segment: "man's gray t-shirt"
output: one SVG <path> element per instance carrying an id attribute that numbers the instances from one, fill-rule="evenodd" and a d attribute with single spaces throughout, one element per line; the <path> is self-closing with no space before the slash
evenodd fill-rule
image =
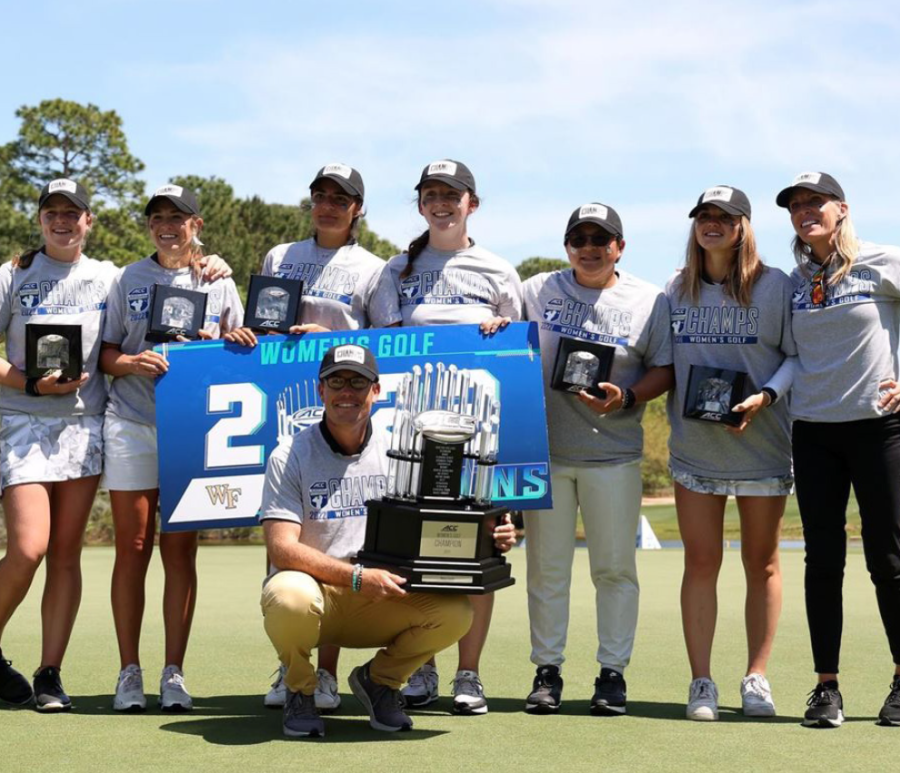
<path id="1" fill-rule="evenodd" d="M 386 492 L 388 465 L 386 433 L 375 429 L 361 454 L 345 455 L 333 449 L 324 437 L 321 422 L 305 429 L 276 448 L 271 454 L 268 462 L 261 509 L 261 520 L 283 520 L 302 525 L 300 542 L 337 559 L 345 560 L 354 557 L 363 545 L 366 528 L 366 500 L 383 498 Z"/>
<path id="2" fill-rule="evenodd" d="M 747 372 L 744 397 L 758 393 L 788 356 L 797 354 L 792 336 L 790 306 L 792 287 L 789 277 L 778 269 L 767 267 L 754 284 L 750 303 L 745 307 L 724 293 L 723 285 L 701 282 L 699 299 L 693 303 L 687 293 L 681 294 L 681 275 L 674 276 L 665 287 L 670 306 L 676 381 L 676 388 L 668 394 L 667 408 L 671 431 L 669 440 L 670 462 L 674 470 L 704 477 L 738 480 L 750 480 L 791 475 L 789 399 L 784 395 L 772 406 L 762 409 L 740 436 L 731 435 L 721 425 L 684 418 L 683 411 L 691 366 L 706 366 Z"/>
<path id="3" fill-rule="evenodd" d="M 382 325 L 400 323 L 404 326 L 421 326 L 447 324 L 478 324 L 495 316 L 505 316 L 516 322 L 522 318 L 522 288 L 517 272 L 511 264 L 480 246 L 473 244 L 463 250 L 443 251 L 427 246 L 413 262 L 411 274 L 401 280 L 400 275 L 407 266 L 409 256 L 405 252 L 390 259 L 380 279 L 373 306 Z"/>
<path id="4" fill-rule="evenodd" d="M 194 276 L 191 268 L 175 269 L 164 268 L 150 256 L 124 268 L 114 282 L 110 291 L 108 312 L 103 332 L 103 342 L 117 345 L 123 353 L 133 356 L 156 345 L 144 340 L 147 331 L 151 292 L 155 284 L 190 289 L 206 293 L 208 297 L 203 328 L 215 338 L 240 326 L 243 320 L 243 307 L 232 279 L 220 279 L 213 282 L 198 281 Z M 152 426 L 156 425 L 154 379 L 130 374 L 113 378 L 111 383 L 108 413 L 124 419 Z"/>
<path id="5" fill-rule="evenodd" d="M 792 394 L 791 411 L 794 419 L 815 422 L 842 422 L 875 418 L 885 415 L 878 406 L 880 381 L 898 378 L 898 328 L 900 324 L 900 248 L 861 242 L 859 254 L 847 276 L 835 286 L 827 286 L 825 306 L 814 306 L 810 301 L 811 277 L 818 268 L 817 264 L 805 263 L 791 273 L 794 290 L 792 300 L 792 330 L 798 352 L 798 361 Z"/>
<path id="6" fill-rule="evenodd" d="M 69 394 L 34 397 L 14 388 L 0 385 L 0 414 L 31 414 L 56 417 L 103 414 L 106 405 L 107 395 L 106 379 L 98 370 L 101 333 L 107 308 L 107 295 L 119 270 L 112 262 L 95 260 L 84 255 L 73 263 L 54 260 L 40 251 L 26 270 L 8 263 L 0 267 L 0 329 L 6 338 L 6 359 L 24 373 L 26 366 L 26 326 L 32 324 L 64 324 L 81 326 L 83 369 L 90 377 L 83 387 Z"/>
<path id="7" fill-rule="evenodd" d="M 349 244 L 337 249 L 322 248 L 311 238 L 300 242 L 281 244 L 271 249 L 264 260 L 262 275 L 302 281 L 304 286 L 301 315 L 301 324 L 314 323 L 333 330 L 352 330 L 386 325 L 390 322 L 373 317 L 372 302 L 385 262 L 358 244 Z"/>
<path id="8" fill-rule="evenodd" d="M 616 285 L 605 289 L 587 288 L 577 283 L 572 269 L 533 276 L 523 284 L 526 318 L 538 322 L 544 376 L 550 451 L 551 459 L 562 464 L 585 466 L 601 463 L 623 463 L 641 459 L 643 445 L 642 418 L 645 405 L 601 416 L 579 401 L 576 395 L 553 389 L 549 386 L 561 338 L 574 338 L 615 347 L 614 357 L 609 381 L 623 388 L 631 387 L 652 367 L 672 365 L 672 355 L 668 304 L 662 290 L 619 269 Z"/>

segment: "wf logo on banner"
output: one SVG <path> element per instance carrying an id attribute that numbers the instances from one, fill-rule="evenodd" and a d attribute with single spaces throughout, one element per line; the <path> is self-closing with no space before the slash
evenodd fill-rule
<path id="1" fill-rule="evenodd" d="M 473 387 L 501 400 L 499 463 L 494 478 L 493 500 L 514 509 L 543 509 L 551 507 L 549 460 L 538 335 L 535 323 L 515 323 L 492 337 L 483 336 L 475 325 L 380 329 L 290 336 L 265 336 L 254 349 L 218 341 L 201 341 L 157 347 L 169 359 L 170 370 L 155 383 L 160 469 L 160 505 L 164 532 L 255 525 L 261 500 L 267 459 L 274 447 L 320 422 L 324 411 L 317 391 L 318 366 L 324 354 L 330 347 L 351 342 L 369 347 L 378 359 L 382 389 L 373 414 L 373 427 L 380 432 L 390 426 L 397 391 L 404 375 L 416 365 L 455 366 L 470 372 Z"/>

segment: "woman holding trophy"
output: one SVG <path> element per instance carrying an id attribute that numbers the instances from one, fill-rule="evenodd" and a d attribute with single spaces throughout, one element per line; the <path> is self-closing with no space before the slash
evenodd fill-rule
<path id="1" fill-rule="evenodd" d="M 536 715 L 558 712 L 564 683 L 561 673 L 567 636 L 570 585 L 578 510 L 582 515 L 596 597 L 599 672 L 589 710 L 595 715 L 626 714 L 625 668 L 629 665 L 637 619 L 639 591 L 635 560 L 635 540 L 640 512 L 643 404 L 668 390 L 673 382 L 668 306 L 661 291 L 620 268 L 625 246 L 621 219 L 612 207 L 592 202 L 573 211 L 563 237 L 571 269 L 535 275 L 524 283 L 526 317 L 539 323 L 545 382 L 554 509 L 525 512 L 527 548 L 527 590 L 533 661 L 537 671 L 525 708 Z M 586 387 L 582 372 L 585 352 L 593 355 L 593 369 Z"/>
<path id="2" fill-rule="evenodd" d="M 194 267 L 202 260 L 200 236 L 203 224 L 195 193 L 178 185 L 166 185 L 154 192 L 145 210 L 149 231 L 156 253 L 125 268 L 112 285 L 99 367 L 112 378 L 104 432 L 104 484 L 110 491 L 115 533 L 116 557 L 112 581 L 112 605 L 121 663 L 113 706 L 116 711 L 143 711 L 146 706 L 138 649 L 145 601 L 145 579 L 153 548 L 159 488 L 157 455 L 154 378 L 165 373 L 169 365 L 163 355 L 152 350 L 156 323 L 169 330 L 169 340 L 188 340 L 170 331 L 197 328 L 199 337 L 213 338 L 236 328 L 243 320 L 243 308 L 232 279 L 199 280 Z M 160 534 L 160 548 L 165 574 L 163 613 L 165 628 L 165 667 L 161 675 L 159 703 L 163 711 L 188 711 L 193 703 L 184 683 L 182 668 L 189 637 L 197 590 L 196 562 L 197 532 L 177 532 Z"/>
<path id="3" fill-rule="evenodd" d="M 380 324 L 411 326 L 446 324 L 478 324 L 486 334 L 493 334 L 510 322 L 522 319 L 521 285 L 514 266 L 473 242 L 467 233 L 468 218 L 480 207 L 474 177 L 467 166 L 461 162 L 445 159 L 426 165 L 416 186 L 418 209 L 429 227 L 409 245 L 407 251 L 390 259 L 380 281 L 373 304 L 374 312 Z M 460 640 L 458 668 L 452 686 L 453 710 L 457 714 L 480 715 L 489 711 L 479 674 L 480 660 L 489 629 L 494 600 L 493 593 L 470 597 L 474 612 L 474 620 L 469 633 Z M 421 707 L 438 700 L 438 673 L 433 662 L 415 672 L 402 692 L 408 706 Z"/>
<path id="4" fill-rule="evenodd" d="M 723 557 L 723 523 L 727 497 L 735 496 L 740 516 L 742 560 L 747 584 L 745 608 L 748 660 L 741 686 L 742 709 L 745 716 L 774 717 L 775 708 L 766 672 L 781 606 L 781 580 L 778 545 L 785 502 L 792 485 L 787 392 L 795 350 L 790 325 L 791 280 L 782 272 L 764 265 L 757 254 L 748 197 L 737 188 L 721 185 L 705 190 L 693 207 L 684 268 L 671 279 L 666 289 L 671 311 L 676 387 L 668 397 L 670 468 L 674 482 L 677 517 L 686 552 L 681 592 L 683 628 L 692 674 L 686 717 L 695 720 L 718 720 L 718 689 L 711 677 L 710 659 L 717 614 L 716 584 Z"/>

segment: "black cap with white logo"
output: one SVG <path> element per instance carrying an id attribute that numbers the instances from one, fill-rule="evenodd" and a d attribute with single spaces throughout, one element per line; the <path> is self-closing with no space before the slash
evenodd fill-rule
<path id="1" fill-rule="evenodd" d="M 152 208 L 155 203 L 161 199 L 170 201 L 179 211 L 189 214 L 196 215 L 200 214 L 199 204 L 193 191 L 178 185 L 168 184 L 157 189 L 153 194 L 147 204 L 144 212 L 145 216 L 149 216 Z"/>
<path id="2" fill-rule="evenodd" d="M 791 196 L 796 188 L 802 188 L 832 196 L 841 201 L 845 201 L 845 194 L 838 182 L 832 176 L 822 172 L 805 172 L 795 177 L 791 184 L 780 192 L 776 198 L 776 204 L 781 207 L 788 208 Z"/>
<path id="3" fill-rule="evenodd" d="M 467 166 L 461 162 L 448 159 L 433 162 L 425 167 L 422 172 L 419 183 L 415 186 L 415 190 L 420 190 L 425 183 L 433 181 L 442 182 L 458 190 L 468 190 L 475 194 L 476 188 L 474 176 Z"/>
<path id="4" fill-rule="evenodd" d="M 716 206 L 730 215 L 751 217 L 751 207 L 749 199 L 744 192 L 731 186 L 720 185 L 708 189 L 700 196 L 695 206 L 689 213 L 689 218 L 694 218 L 703 206 L 707 204 Z"/>
<path id="5" fill-rule="evenodd" d="M 343 163 L 332 163 L 326 165 L 319 170 L 310 185 L 311 190 L 318 180 L 328 179 L 337 183 L 345 193 L 364 200 L 364 185 L 362 177 L 358 171 Z"/>
<path id="6" fill-rule="evenodd" d="M 583 223 L 595 223 L 609 233 L 617 237 L 623 236 L 623 229 L 621 220 L 618 214 L 613 208 L 606 205 L 594 202 L 582 206 L 573 211 L 568 222 L 565 234 L 566 238 L 577 227 Z"/>
<path id="7" fill-rule="evenodd" d="M 82 210 L 90 211 L 90 198 L 86 189 L 80 184 L 68 178 L 59 178 L 50 182 L 42 188 L 39 198 L 39 209 L 43 207 L 46 201 L 52 196 L 58 194 L 63 196 Z"/>
<path id="8" fill-rule="evenodd" d="M 321 380 L 338 371 L 345 370 L 357 373 L 376 383 L 380 377 L 376 358 L 370 349 L 356 344 L 346 344 L 333 347 L 326 352 L 320 365 L 319 378 Z"/>

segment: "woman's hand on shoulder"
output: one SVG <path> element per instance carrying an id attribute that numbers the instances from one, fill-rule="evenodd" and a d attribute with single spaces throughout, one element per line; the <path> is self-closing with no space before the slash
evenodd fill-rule
<path id="1" fill-rule="evenodd" d="M 194 262 L 194 270 L 198 277 L 210 282 L 220 279 L 226 279 L 232 277 L 233 271 L 229 264 L 222 258 L 216 254 L 207 256 L 203 256 Z"/>

